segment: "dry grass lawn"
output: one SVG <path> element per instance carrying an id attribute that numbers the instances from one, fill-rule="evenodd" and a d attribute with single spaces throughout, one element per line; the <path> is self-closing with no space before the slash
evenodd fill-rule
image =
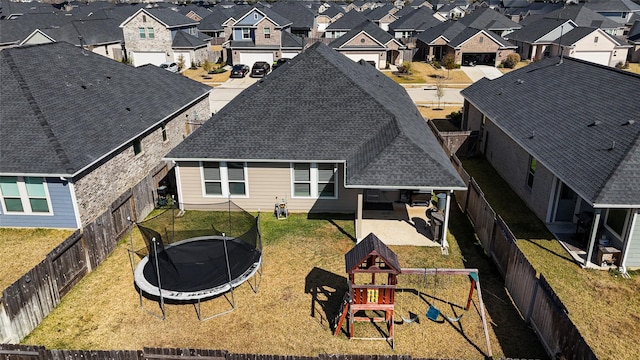
<path id="1" fill-rule="evenodd" d="M 556 293 L 569 311 L 569 316 L 599 359 L 636 360 L 640 358 L 640 281 L 640 272 L 633 273 L 630 279 L 625 279 L 613 272 L 583 269 L 574 262 L 572 258 L 541 222 L 535 217 L 495 171 L 487 161 L 482 159 L 469 159 L 464 161 L 464 167 L 478 182 L 491 205 L 504 219 L 518 239 L 518 245 L 534 267 L 546 277 Z"/>
<path id="2" fill-rule="evenodd" d="M 238 353 L 305 355 L 315 356 L 321 353 L 346 354 L 410 354 L 416 356 L 442 358 L 483 359 L 487 352 L 479 314 L 477 296 L 468 312 L 463 312 L 470 283 L 465 277 L 435 277 L 409 276 L 401 277 L 399 286 L 408 290 L 399 292 L 396 314 L 407 317 L 412 313 L 420 315 L 419 323 L 396 324 L 396 350 L 383 341 L 349 341 L 344 333 L 334 337 L 328 320 L 336 313 L 346 287 L 344 254 L 353 247 L 353 219 L 325 218 L 309 219 L 303 214 L 292 214 L 288 219 L 279 221 L 267 215 L 261 221 L 264 243 L 264 265 L 262 279 L 258 293 L 254 293 L 246 282 L 235 291 L 237 306 L 235 312 L 199 323 L 192 305 L 167 305 L 167 319 L 163 321 L 148 314 L 139 307 L 128 257 L 128 238 L 124 240 L 107 260 L 78 284 L 62 302 L 24 342 L 54 348 L 89 349 L 140 349 L 145 346 L 223 349 Z M 495 357 L 547 358 L 532 331 L 522 322 L 505 293 L 502 280 L 474 241 L 472 230 L 463 215 L 456 211 L 451 220 L 451 256 L 441 256 L 439 248 L 401 246 L 393 247 L 403 267 L 479 267 L 487 309 L 491 342 Z M 423 317 L 429 304 L 437 305 L 447 316 L 464 315 L 459 323 L 434 323 Z M 356 336 L 380 335 L 373 325 L 362 323 L 356 327 Z M 225 305 L 224 297 L 203 303 L 203 312 L 210 312 Z M 157 303 L 144 299 L 145 307 L 158 311 Z"/>
<path id="3" fill-rule="evenodd" d="M 201 67 L 196 68 L 195 70 L 187 69 L 182 72 L 182 75 L 191 79 L 197 81 L 204 83 L 208 85 L 214 86 L 218 84 L 223 83 L 229 80 L 230 71 L 226 71 L 222 73 L 214 74 L 207 74 L 205 70 Z M 218 66 L 217 63 L 214 68 Z"/>
<path id="4" fill-rule="evenodd" d="M 640 74 L 640 63 L 630 63 L 629 66 L 628 71 L 633 72 L 637 74 Z"/>
<path id="5" fill-rule="evenodd" d="M 0 289 L 5 289 L 16 281 L 40 262 L 45 259 L 46 255 L 74 232 L 67 230 L 33 229 L 0 228 L 0 263 L 4 265 L 0 267 Z M 11 264 L 11 266 L 6 266 L 6 264 Z"/>
<path id="6" fill-rule="evenodd" d="M 426 119 L 433 119 L 431 120 L 440 119 L 446 119 L 449 114 L 456 111 L 462 111 L 463 108 L 460 106 L 444 106 L 438 109 L 428 106 L 417 104 L 417 107 L 421 115 Z"/>
<path id="7" fill-rule="evenodd" d="M 471 79 L 460 69 L 454 69 L 449 71 L 443 68 L 441 69 L 436 69 L 432 66 L 424 62 L 411 62 L 411 75 L 401 75 L 388 71 L 384 71 L 384 73 L 395 81 L 401 84 L 411 84 L 416 83 L 425 84 L 436 84 L 440 81 L 443 85 L 456 84 L 463 84 L 468 85 L 472 84 Z"/>
<path id="8" fill-rule="evenodd" d="M 522 68 L 526 66 L 531 62 L 527 60 L 528 61 L 522 61 L 518 62 L 514 68 L 499 68 L 500 71 L 504 74 L 505 74 L 514 70 L 516 70 Z"/>

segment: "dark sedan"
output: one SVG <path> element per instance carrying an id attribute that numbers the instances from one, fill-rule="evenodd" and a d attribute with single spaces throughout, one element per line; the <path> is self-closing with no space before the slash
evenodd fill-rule
<path id="1" fill-rule="evenodd" d="M 263 77 L 268 74 L 271 68 L 270 64 L 267 62 L 261 61 L 257 61 L 259 62 L 255 62 L 251 70 L 251 77 Z"/>
<path id="2" fill-rule="evenodd" d="M 242 78 L 246 76 L 249 72 L 249 68 L 247 65 L 241 64 L 235 64 L 237 65 L 233 65 L 231 72 L 230 77 L 235 78 Z"/>

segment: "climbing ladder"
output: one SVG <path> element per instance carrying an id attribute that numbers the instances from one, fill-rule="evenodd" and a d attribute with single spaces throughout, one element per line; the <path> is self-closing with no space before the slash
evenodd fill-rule
<path id="1" fill-rule="evenodd" d="M 341 306 L 340 305 L 340 310 L 337 314 L 334 320 L 335 328 L 334 332 L 334 336 L 338 335 L 339 332 L 342 327 L 342 325 L 348 314 L 350 302 L 349 290 L 344 295 Z"/>

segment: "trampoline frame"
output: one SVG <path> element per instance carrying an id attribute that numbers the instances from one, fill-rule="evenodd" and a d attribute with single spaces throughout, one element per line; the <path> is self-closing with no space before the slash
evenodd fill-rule
<path id="1" fill-rule="evenodd" d="M 262 248 L 258 261 L 253 263 L 247 270 L 235 279 L 231 279 L 231 273 L 228 253 L 227 242 L 236 238 L 227 236 L 223 233 L 221 237 L 217 235 L 195 237 L 186 239 L 167 245 L 165 249 L 191 242 L 213 239 L 223 241 L 227 272 L 228 282 L 213 288 L 193 292 L 175 291 L 163 289 L 158 263 L 157 239 L 152 239 L 158 286 L 150 284 L 144 276 L 143 271 L 149 260 L 149 254 L 142 259 L 134 266 L 135 253 L 132 234 L 133 226 L 130 227 L 130 262 L 135 284 L 138 289 L 140 307 L 151 315 L 162 320 L 166 320 L 165 299 L 180 302 L 193 302 L 198 321 L 206 321 L 234 311 L 236 307 L 234 289 L 245 282 L 249 284 L 254 293 L 258 292 L 262 277 Z M 213 299 L 221 294 L 231 304 L 229 309 L 203 317 L 201 306 L 202 301 Z M 159 299 L 161 314 L 145 308 L 143 301 L 143 292 Z M 261 238 L 259 223 L 259 212 L 256 221 L 257 225 L 258 237 Z M 127 219 L 134 225 L 135 223 L 129 216 Z M 252 285 L 250 280 L 252 276 L 254 280 Z M 230 292 L 231 300 L 227 297 Z"/>

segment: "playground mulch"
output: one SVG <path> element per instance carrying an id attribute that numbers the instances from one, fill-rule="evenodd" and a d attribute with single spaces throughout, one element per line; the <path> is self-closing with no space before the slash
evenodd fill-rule
<path id="1" fill-rule="evenodd" d="M 264 245 L 264 266 L 259 291 L 255 294 L 247 282 L 234 292 L 237 308 L 231 313 L 203 322 L 198 321 L 193 305 L 167 305 L 167 317 L 164 321 L 154 317 L 140 308 L 129 260 L 129 238 L 124 238 L 111 256 L 64 297 L 62 302 L 24 342 L 54 348 L 77 349 L 141 349 L 145 347 L 167 347 L 221 349 L 239 353 L 317 356 L 321 354 L 404 354 L 420 357 L 472 359 L 484 359 L 487 352 L 476 293 L 469 310 L 465 311 L 470 281 L 464 276 L 400 276 L 396 307 L 395 350 L 385 341 L 349 340 L 343 330 L 337 337 L 332 335 L 331 320 L 337 312 L 346 288 L 344 254 L 353 247 L 354 222 L 351 216 L 309 216 L 305 214 L 292 214 L 288 219 L 278 221 L 266 213 L 261 220 Z M 464 216 L 455 209 L 451 219 L 450 255 L 442 256 L 439 248 L 404 246 L 391 246 L 403 267 L 426 268 L 478 268 L 487 315 L 490 338 L 494 357 L 527 358 L 547 358 L 535 335 L 520 318 L 504 290 L 503 282 L 476 242 L 472 229 Z M 430 304 L 436 306 L 448 317 L 463 315 L 459 322 L 432 322 L 424 316 Z M 386 329 L 380 324 L 358 323 L 355 330 L 357 337 L 377 337 Z M 202 304 L 202 311 L 206 314 L 225 308 L 228 304 L 223 296 Z M 158 303 L 146 299 L 142 302 L 148 309 L 158 312 Z M 188 212 L 184 219 L 197 222 L 196 212 Z M 140 237 L 133 232 L 134 247 L 142 247 Z M 411 318 L 417 315 L 420 320 L 402 324 L 402 317 Z"/>

